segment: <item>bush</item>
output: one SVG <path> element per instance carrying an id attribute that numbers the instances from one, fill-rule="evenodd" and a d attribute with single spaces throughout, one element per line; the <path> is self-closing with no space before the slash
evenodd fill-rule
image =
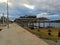
<path id="1" fill-rule="evenodd" d="M 29 27 L 30 29 L 34 29 L 34 27 Z"/>

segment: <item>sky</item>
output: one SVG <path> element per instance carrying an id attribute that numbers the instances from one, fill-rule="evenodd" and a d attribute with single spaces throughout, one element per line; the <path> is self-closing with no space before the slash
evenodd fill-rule
<path id="1" fill-rule="evenodd" d="M 40 17 L 45 17 L 51 20 L 60 20 L 60 0 L 8 0 L 8 6 L 9 18 L 12 20 L 21 16 L 28 15 L 36 15 L 38 19 Z M 6 14 L 3 16 L 7 16 L 7 0 L 0 0 L 0 18 L 2 15 L 2 13 Z"/>

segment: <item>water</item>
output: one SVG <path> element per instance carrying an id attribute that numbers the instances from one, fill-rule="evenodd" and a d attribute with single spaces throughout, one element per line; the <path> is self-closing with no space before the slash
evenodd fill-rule
<path id="1" fill-rule="evenodd" d="M 55 27 L 60 28 L 60 23 L 51 23 L 51 26 Z"/>
<path id="2" fill-rule="evenodd" d="M 50 26 L 53 27 L 60 28 L 60 23 L 50 23 Z M 49 23 L 45 23 L 45 27 L 48 27 L 49 25 Z M 41 27 L 43 27 L 44 23 L 40 23 L 40 28 Z M 38 26 L 39 24 L 38 23 L 34 23 L 35 26 Z"/>

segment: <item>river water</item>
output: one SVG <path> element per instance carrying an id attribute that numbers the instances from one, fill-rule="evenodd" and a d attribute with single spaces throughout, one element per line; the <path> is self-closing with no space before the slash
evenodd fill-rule
<path id="1" fill-rule="evenodd" d="M 50 24 L 51 28 L 52 27 L 60 28 L 60 23 L 44 23 L 40 23 L 40 28 L 41 26 L 42 28 L 44 24 L 46 28 L 47 26 L 48 28 L 49 24 Z M 38 23 L 34 23 L 35 26 L 38 26 L 39 24 Z"/>

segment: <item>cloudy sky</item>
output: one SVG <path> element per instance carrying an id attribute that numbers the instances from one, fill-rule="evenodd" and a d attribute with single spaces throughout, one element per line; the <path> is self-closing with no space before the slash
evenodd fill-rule
<path id="1" fill-rule="evenodd" d="M 44 17 L 48 18 L 52 20 L 60 19 L 60 0 L 8 0 L 9 10 L 9 15 L 10 19 L 14 19 L 20 16 L 27 15 L 37 15 L 37 17 Z M 3 12 L 4 13 L 6 17 L 7 11 L 7 0 L 0 0 L 0 15 L 1 17 Z"/>

